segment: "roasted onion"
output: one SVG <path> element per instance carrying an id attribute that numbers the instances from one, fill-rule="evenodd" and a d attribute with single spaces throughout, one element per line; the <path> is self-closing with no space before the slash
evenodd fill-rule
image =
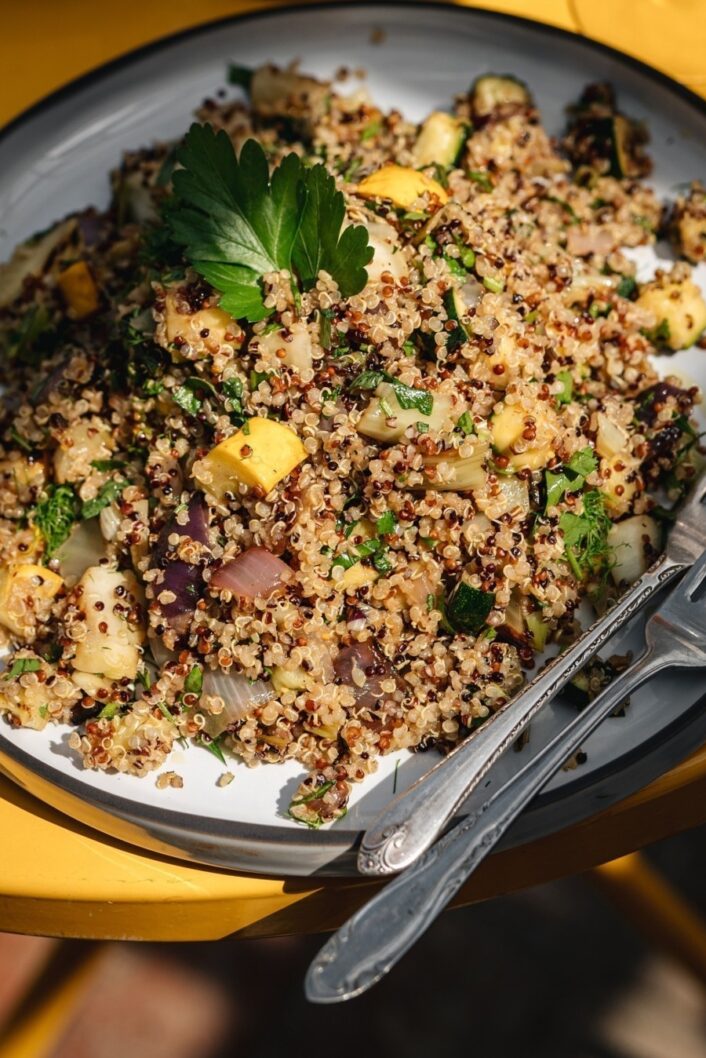
<path id="1" fill-rule="evenodd" d="M 221 698 L 225 706 L 222 712 L 216 715 L 203 711 L 206 722 L 203 730 L 212 738 L 216 738 L 228 728 L 242 719 L 257 706 L 266 703 L 275 696 L 271 684 L 262 680 L 251 681 L 237 673 L 225 673 L 220 669 L 205 669 L 203 681 L 203 693 Z"/>
<path id="2" fill-rule="evenodd" d="M 334 661 L 334 669 L 338 678 L 354 692 L 356 708 L 375 708 L 386 694 L 382 689 L 382 682 L 397 677 L 389 661 L 383 656 L 368 642 L 360 642 L 344 648 L 339 652 Z"/>
<path id="3" fill-rule="evenodd" d="M 250 600 L 258 597 L 266 598 L 292 578 L 292 570 L 286 563 L 265 548 L 255 546 L 248 549 L 219 568 L 211 578 L 211 586 L 221 590 L 229 590 L 235 597 Z"/>

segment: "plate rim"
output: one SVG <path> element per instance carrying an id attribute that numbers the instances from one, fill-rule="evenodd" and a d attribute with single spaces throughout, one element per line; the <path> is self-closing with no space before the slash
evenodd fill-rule
<path id="1" fill-rule="evenodd" d="M 584 48 L 610 58 L 666 89 L 706 117 L 706 99 L 658 68 L 619 49 L 576 32 L 533 18 L 490 10 L 444 0 L 386 0 L 379 4 L 372 0 L 317 0 L 310 2 L 273 4 L 263 9 L 238 12 L 202 22 L 159 37 L 91 68 L 35 101 L 0 128 L 0 144 L 37 117 L 84 92 L 88 88 L 165 49 L 226 27 L 318 11 L 333 13 L 347 8 L 370 13 L 372 19 L 382 9 L 413 9 L 457 15 L 503 25 L 511 25 Z M 174 828 L 198 829 L 203 839 L 242 841 L 265 847 L 270 844 L 286 846 L 295 855 L 313 851 L 349 854 L 359 841 L 363 831 L 337 826 L 321 831 L 264 823 L 253 823 L 186 812 L 176 808 L 164 809 L 90 786 L 90 801 L 86 795 L 86 785 L 79 778 L 43 762 L 12 742 L 0 730 L 0 770 L 24 787 L 25 783 L 3 764 L 3 755 L 28 772 L 86 804 L 87 815 L 92 807 L 105 814 L 116 824 L 127 823 L 138 809 L 145 824 L 159 828 L 167 824 L 166 834 Z M 684 719 L 706 706 L 706 694 L 693 702 L 687 712 L 637 746 L 583 779 L 578 776 L 570 791 L 552 790 L 534 800 L 531 812 L 549 806 L 569 795 L 581 794 L 588 787 L 598 785 L 614 774 L 617 760 L 623 762 L 620 771 L 644 757 L 672 728 L 683 729 L 688 725 Z M 175 849 L 169 854 L 193 859 L 186 850 Z M 114 832 L 114 837 L 136 844 L 136 840 Z M 258 871 L 256 865 L 236 868 Z M 518 844 L 535 840 L 527 837 Z"/>

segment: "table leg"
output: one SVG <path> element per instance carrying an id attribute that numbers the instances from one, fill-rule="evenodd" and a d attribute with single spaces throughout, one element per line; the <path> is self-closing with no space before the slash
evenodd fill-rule
<path id="1" fill-rule="evenodd" d="M 671 955 L 706 987 L 706 923 L 696 910 L 654 869 L 640 853 L 635 852 L 596 867 L 588 874 L 598 887 L 644 936 Z"/>
<path id="2" fill-rule="evenodd" d="M 73 942 L 60 942 L 47 964 L 20 1001 L 7 1023 L 0 1031 L 0 1058 L 49 1058 L 69 1023 L 80 999 L 89 983 L 98 960 L 108 945 L 94 942 Z"/>

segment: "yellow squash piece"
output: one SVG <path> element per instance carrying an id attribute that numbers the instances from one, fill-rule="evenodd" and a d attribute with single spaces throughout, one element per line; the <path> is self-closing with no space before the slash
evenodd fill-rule
<path id="1" fill-rule="evenodd" d="M 490 423 L 491 438 L 493 445 L 498 452 L 503 453 L 519 440 L 525 428 L 526 413 L 520 405 L 510 405 L 504 404 L 501 409 L 493 414 Z"/>
<path id="2" fill-rule="evenodd" d="M 239 484 L 260 489 L 266 495 L 297 466 L 307 458 L 307 452 L 297 435 L 288 427 L 274 420 L 256 417 L 251 419 L 234 435 L 219 444 L 205 457 L 194 465 L 193 472 L 195 478 L 210 495 L 222 499 L 226 493 L 236 491 Z"/>
<path id="3" fill-rule="evenodd" d="M 79 583 L 81 591 L 79 597 L 81 609 L 85 615 L 86 635 L 77 644 L 72 666 L 80 672 L 102 676 L 109 680 L 126 678 L 135 680 L 141 657 L 141 646 L 144 636 L 142 629 L 128 620 L 128 614 L 142 595 L 133 574 L 129 571 L 121 572 L 107 566 L 92 566 L 85 571 Z"/>
<path id="4" fill-rule="evenodd" d="M 179 303 L 175 288 L 167 292 L 164 309 L 166 338 L 173 360 L 179 361 L 184 359 L 176 347 L 172 348 L 172 344 L 177 340 L 185 342 L 194 349 L 199 349 L 202 345 L 207 351 L 216 352 L 223 344 L 237 344 L 242 332 L 235 320 L 222 309 L 216 306 L 207 307 L 190 314 L 179 312 Z"/>
<path id="5" fill-rule="evenodd" d="M 373 568 L 357 563 L 346 570 L 341 578 L 335 582 L 335 586 L 336 590 L 348 592 L 353 592 L 364 586 L 374 583 L 379 578 L 379 573 Z"/>
<path id="6" fill-rule="evenodd" d="M 669 281 L 661 278 L 643 287 L 636 303 L 640 307 L 653 313 L 657 321 L 656 338 L 674 351 L 691 347 L 697 340 L 706 327 L 706 303 L 699 287 L 690 279 L 679 282 Z"/>
<path id="7" fill-rule="evenodd" d="M 57 283 L 66 303 L 74 318 L 81 319 L 90 315 L 98 309 L 99 301 L 97 286 L 88 265 L 83 261 L 77 261 L 61 272 L 57 279 Z"/>
<path id="8" fill-rule="evenodd" d="M 365 198 L 377 198 L 388 199 L 395 205 L 403 209 L 408 209 L 425 193 L 442 205 L 448 201 L 448 194 L 438 182 L 411 168 L 391 164 L 383 167 L 364 179 L 357 187 L 357 194 Z"/>
<path id="9" fill-rule="evenodd" d="M 0 623 L 17 636 L 24 637 L 32 633 L 34 626 L 34 617 L 43 613 L 62 587 L 63 581 L 59 575 L 44 567 L 30 563 L 12 563 L 0 570 Z"/>

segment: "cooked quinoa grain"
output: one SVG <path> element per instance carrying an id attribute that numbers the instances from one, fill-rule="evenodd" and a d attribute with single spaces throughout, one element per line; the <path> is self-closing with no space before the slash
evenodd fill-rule
<path id="1" fill-rule="evenodd" d="M 249 99 L 206 100 L 182 145 L 159 144 L 129 153 L 112 176 L 113 202 L 105 213 L 88 207 L 31 240 L 0 271 L 0 335 L 5 351 L 0 463 L 0 626 L 11 655 L 0 688 L 0 711 L 14 725 L 71 724 L 70 745 L 87 767 L 140 775 L 165 767 L 176 739 L 227 762 L 230 753 L 251 765 L 297 759 L 309 773 L 289 807 L 292 818 L 314 827 L 342 816 L 353 784 L 373 772 L 381 752 L 451 748 L 511 699 L 549 642 L 568 643 L 578 630 L 577 607 L 586 598 L 599 607 L 649 566 L 662 548 L 661 504 L 681 498 L 695 473 L 699 441 L 690 417 L 699 393 L 653 367 L 654 352 L 694 344 L 706 326 L 706 304 L 683 260 L 640 286 L 624 249 L 650 243 L 663 224 L 662 207 L 647 183 L 646 131 L 620 112 L 609 85 L 590 86 L 571 110 L 563 142 L 548 137 L 527 87 L 510 78 L 483 76 L 444 113 L 436 111 L 419 126 L 378 108 L 358 84 L 351 95 L 295 71 L 264 67 L 251 73 Z M 696 185 L 671 215 L 671 231 L 685 258 L 697 261 L 702 188 Z M 175 771 L 160 770 L 158 788 L 183 786 Z"/>

